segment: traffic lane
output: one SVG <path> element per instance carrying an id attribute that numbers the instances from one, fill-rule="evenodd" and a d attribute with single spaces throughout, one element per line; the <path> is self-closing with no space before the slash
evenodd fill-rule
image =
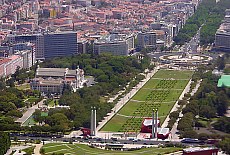
<path id="1" fill-rule="evenodd" d="M 134 142 L 133 140 L 122 140 L 120 139 L 115 141 L 110 139 L 102 139 L 99 141 L 95 140 L 97 139 L 92 139 L 68 138 L 59 138 L 41 137 L 35 137 L 21 136 L 17 136 L 18 140 L 40 140 L 41 142 L 50 141 L 64 142 L 68 142 L 73 141 L 71 142 L 77 141 L 81 143 L 103 143 L 126 144 L 132 144 L 149 145 L 155 145 L 171 143 L 176 144 L 181 144 L 181 142 L 162 141 L 150 140 L 139 140 Z M 11 137 L 11 140 L 14 140 L 14 137 Z M 190 144 L 184 144 L 187 145 L 192 145 Z M 199 144 L 195 144 L 193 145 L 197 145 Z"/>

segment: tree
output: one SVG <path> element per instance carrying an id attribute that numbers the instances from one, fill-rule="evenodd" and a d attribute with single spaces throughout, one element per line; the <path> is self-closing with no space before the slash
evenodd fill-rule
<path id="1" fill-rule="evenodd" d="M 189 112 L 187 113 L 185 113 L 183 117 L 179 120 L 177 128 L 179 130 L 185 131 L 188 130 L 192 130 L 193 125 L 193 121 L 194 117 L 193 113 Z"/>
<path id="2" fill-rule="evenodd" d="M 225 139 L 220 142 L 219 142 L 218 146 L 227 154 L 230 154 L 230 138 L 225 138 Z"/>
<path id="3" fill-rule="evenodd" d="M 182 137 L 185 138 L 198 138 L 198 134 L 194 131 L 193 130 L 190 130 L 182 132 Z"/>

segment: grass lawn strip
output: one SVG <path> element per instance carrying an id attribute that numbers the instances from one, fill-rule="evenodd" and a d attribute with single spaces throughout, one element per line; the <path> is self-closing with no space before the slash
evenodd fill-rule
<path id="1" fill-rule="evenodd" d="M 170 153 L 181 150 L 180 148 L 158 148 L 154 147 L 148 148 L 144 148 L 139 150 L 131 151 L 117 151 L 103 150 L 96 148 L 91 148 L 87 145 L 81 144 L 61 144 L 61 146 L 65 146 L 68 147 L 69 150 L 65 149 L 60 149 L 60 143 L 55 146 L 54 144 L 54 146 L 56 151 L 51 152 L 47 152 L 47 150 L 45 149 L 50 148 L 45 146 L 44 145 L 45 154 L 49 154 L 57 152 L 61 153 L 77 155 L 82 155 L 89 154 L 96 155 L 94 154 L 111 155 L 149 155 L 154 155 L 161 154 Z"/>
<path id="2" fill-rule="evenodd" d="M 185 79 L 189 80 L 191 77 L 193 73 L 193 71 L 183 70 L 161 70 L 157 72 L 153 77 L 153 78 L 168 79 L 176 79 L 180 80 L 181 79 Z"/>
<path id="3" fill-rule="evenodd" d="M 121 127 L 128 119 L 128 118 L 117 115 L 115 115 L 107 124 L 107 125 L 103 127 L 103 130 L 106 131 L 118 131 Z"/>

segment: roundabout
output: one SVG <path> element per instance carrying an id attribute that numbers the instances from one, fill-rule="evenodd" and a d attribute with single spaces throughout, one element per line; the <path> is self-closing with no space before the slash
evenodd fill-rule
<path id="1" fill-rule="evenodd" d="M 205 64 L 209 64 L 207 63 L 213 59 L 213 58 L 207 55 L 194 54 L 188 52 L 184 52 L 182 53 L 178 53 L 172 54 L 172 53 L 165 55 L 160 56 L 159 59 L 162 63 L 172 63 L 176 65 L 192 65 Z"/>
<path id="2" fill-rule="evenodd" d="M 199 64 L 208 64 L 213 58 L 211 56 L 205 55 L 203 53 L 203 55 L 196 53 L 195 54 L 187 52 L 182 52 L 184 53 L 174 53 L 176 54 L 172 53 L 163 55 L 159 57 L 160 62 L 165 63 L 170 63 L 176 65 L 183 66 L 187 65 L 192 66 L 190 65 L 195 66 Z"/>

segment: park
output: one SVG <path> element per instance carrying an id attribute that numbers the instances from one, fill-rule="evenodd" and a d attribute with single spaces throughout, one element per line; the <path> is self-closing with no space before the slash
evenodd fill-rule
<path id="1" fill-rule="evenodd" d="M 152 109 L 158 108 L 158 115 L 161 123 L 163 123 L 165 119 L 180 96 L 186 86 L 192 75 L 194 71 L 182 70 L 159 70 L 154 76 L 149 79 L 147 83 L 129 100 L 107 123 L 100 131 L 117 132 L 136 132 L 136 133 L 140 131 L 140 127 L 143 120 L 145 118 L 151 117 L 152 113 Z"/>

